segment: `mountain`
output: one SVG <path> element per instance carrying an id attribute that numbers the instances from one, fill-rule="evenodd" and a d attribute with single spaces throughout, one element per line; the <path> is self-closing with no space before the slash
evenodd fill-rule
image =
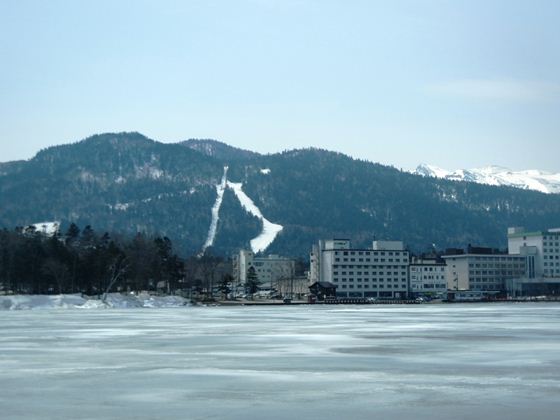
<path id="1" fill-rule="evenodd" d="M 185 143 L 165 144 L 149 139 L 138 133 L 109 133 L 90 137 L 77 143 L 44 149 L 29 161 L 0 165 L 0 227 L 12 228 L 50 220 L 61 222 L 63 232 L 72 221 L 82 227 L 90 225 L 100 232 L 108 231 L 129 234 L 140 232 L 168 235 L 184 254 L 197 254 L 205 248 L 214 253 L 228 255 L 241 246 L 291 256 L 307 256 L 312 243 L 321 238 L 348 237 L 358 246 L 370 245 L 372 239 L 402 239 L 412 250 L 423 251 L 434 243 L 440 248 L 465 246 L 469 243 L 497 247 L 506 246 L 506 230 L 508 226 L 522 225 L 532 230 L 560 226 L 560 195 L 414 175 L 387 166 L 351 158 L 342 154 L 319 149 L 302 149 L 267 155 L 240 150 L 216 141 L 192 140 Z"/>
<path id="2" fill-rule="evenodd" d="M 499 186 L 509 186 L 517 188 L 539 191 L 545 193 L 560 193 L 560 173 L 555 174 L 537 170 L 513 171 L 507 168 L 496 166 L 491 166 L 480 168 L 450 171 L 426 164 L 420 164 L 413 173 L 420 175 L 458 181 L 474 182 L 483 184 Z"/>
<path id="3" fill-rule="evenodd" d="M 9 173 L 13 173 L 18 171 L 19 170 L 25 165 L 25 161 L 13 161 L 15 162 L 0 163 L 0 176 L 5 175 Z"/>

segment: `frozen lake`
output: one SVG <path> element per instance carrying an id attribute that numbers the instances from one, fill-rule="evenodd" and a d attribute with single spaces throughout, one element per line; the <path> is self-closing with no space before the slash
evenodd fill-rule
<path id="1" fill-rule="evenodd" d="M 476 304 L 462 305 L 230 307 L 209 308 L 1 311 L 0 358 L 0 418 L 5 419 L 392 419 L 558 419 L 560 406 L 560 304 Z"/>

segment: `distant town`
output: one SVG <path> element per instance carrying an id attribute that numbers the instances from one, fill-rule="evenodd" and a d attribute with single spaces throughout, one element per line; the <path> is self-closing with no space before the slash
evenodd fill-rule
<path id="1" fill-rule="evenodd" d="M 15 285 L 0 277 L 0 294 L 35 293 L 75 293 L 96 294 L 114 292 L 137 292 L 143 289 L 156 294 L 178 294 L 197 301 L 252 304 L 281 303 L 415 303 L 444 301 L 451 302 L 512 300 L 540 300 L 560 298 L 560 228 L 553 228 L 543 231 L 530 232 L 521 227 L 512 227 L 507 230 L 508 251 L 485 247 L 468 245 L 466 249 L 452 248 L 441 251 L 434 250 L 420 255 L 413 255 L 401 240 L 373 240 L 371 247 L 355 248 L 349 239 L 341 238 L 321 240 L 311 246 L 308 266 L 304 261 L 277 255 L 266 255 L 241 248 L 229 259 L 201 255 L 182 261 L 174 256 L 173 270 L 161 271 L 156 267 L 169 266 L 171 244 L 166 242 L 168 250 L 159 261 L 151 265 L 150 274 L 142 273 L 147 281 L 138 284 L 138 264 L 127 260 L 126 253 L 119 257 L 123 268 L 121 273 L 111 281 L 101 281 L 87 288 L 74 279 L 70 288 L 70 274 L 62 262 L 49 271 L 43 267 L 40 273 L 57 280 L 58 288 L 49 285 L 33 289 Z M 60 224 L 55 222 L 32 225 L 18 230 L 22 237 L 42 238 L 66 245 L 70 252 L 77 252 L 73 264 L 79 256 L 97 247 L 80 240 L 76 226 L 71 226 L 72 236 L 60 235 Z M 106 233 L 100 240 L 98 248 L 109 239 Z M 90 237 L 95 236 L 87 227 L 83 234 Z M 51 257 L 46 263 L 48 268 L 54 266 Z M 145 253 L 140 261 L 149 259 L 149 253 Z M 161 251 L 162 239 L 155 239 Z M 125 279 L 135 277 L 136 284 Z M 156 246 L 156 255 L 162 255 Z"/>
<path id="2" fill-rule="evenodd" d="M 404 300 L 428 301 L 437 300 L 460 301 L 473 301 L 555 297 L 560 295 L 560 229 L 549 229 L 545 231 L 527 232 L 521 227 L 508 228 L 508 252 L 490 248 L 470 245 L 465 249 L 448 249 L 442 253 L 425 254 L 420 256 L 412 255 L 401 241 L 373 241 L 371 248 L 353 248 L 350 239 L 319 240 L 311 249 L 309 270 L 304 278 L 294 278 L 294 260 L 277 256 L 256 256 L 250 251 L 242 250 L 234 257 L 233 270 L 236 284 L 244 284 L 253 271 L 262 283 L 261 294 L 286 296 L 289 290 L 300 297 L 307 293 L 311 301 L 323 301 L 366 302 Z"/>

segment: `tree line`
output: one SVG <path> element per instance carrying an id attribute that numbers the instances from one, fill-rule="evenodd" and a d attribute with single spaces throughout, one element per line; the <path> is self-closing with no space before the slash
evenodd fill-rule
<path id="1" fill-rule="evenodd" d="M 0 290 L 5 293 L 28 294 L 82 293 L 88 295 L 101 295 L 107 292 L 126 291 L 161 291 L 167 293 L 174 293 L 179 290 L 193 290 L 211 295 L 217 284 L 230 282 L 231 276 L 227 277 L 227 263 L 223 258 L 209 255 L 184 259 L 178 256 L 170 239 L 166 237 L 138 234 L 132 237 L 124 237 L 107 233 L 99 234 L 89 225 L 82 230 L 75 224 L 71 224 L 65 234 L 45 235 L 32 227 L 0 230 Z"/>

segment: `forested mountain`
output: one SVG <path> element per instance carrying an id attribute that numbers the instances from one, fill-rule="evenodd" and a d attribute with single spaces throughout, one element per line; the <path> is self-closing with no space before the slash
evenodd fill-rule
<path id="1" fill-rule="evenodd" d="M 215 141 L 195 140 L 174 144 L 158 143 L 135 132 L 93 136 L 75 144 L 48 148 L 29 161 L 0 165 L 0 227 L 9 228 L 50 220 L 61 220 L 64 230 L 72 221 L 81 226 L 91 225 L 103 230 L 130 233 L 142 232 L 168 236 L 184 254 L 199 253 L 207 238 L 212 219 L 211 207 L 216 206 L 217 185 L 221 183 L 225 166 L 229 166 L 223 197 L 218 213 L 216 235 L 210 251 L 219 254 L 229 254 L 239 247 L 245 247 L 261 232 L 263 221 L 243 208 L 234 185 L 241 183 L 243 191 L 254 203 L 265 219 L 283 227 L 266 251 L 287 255 L 306 256 L 312 243 L 321 238 L 348 237 L 357 245 L 369 245 L 372 239 L 403 239 L 412 250 L 423 251 L 433 243 L 439 248 L 477 244 L 499 247 L 506 246 L 505 234 L 507 226 L 522 225 L 532 229 L 560 226 L 560 195 L 550 195 L 508 187 L 498 187 L 417 176 L 390 167 L 351 158 L 342 154 L 316 149 L 295 150 L 277 154 L 263 155 L 231 147 Z"/>
<path id="2" fill-rule="evenodd" d="M 248 160 L 262 156 L 255 152 L 233 147 L 218 141 L 210 139 L 190 139 L 180 143 L 185 146 L 221 161 L 228 162 L 244 160 Z"/>

